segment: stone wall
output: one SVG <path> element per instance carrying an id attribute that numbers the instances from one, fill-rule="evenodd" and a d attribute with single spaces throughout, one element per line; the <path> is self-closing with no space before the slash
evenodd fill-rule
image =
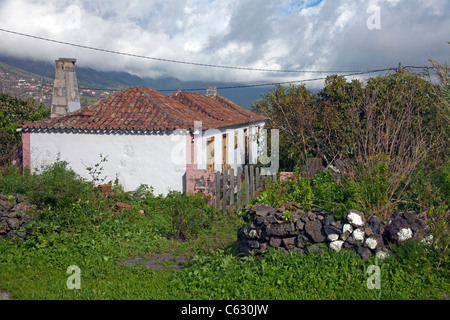
<path id="1" fill-rule="evenodd" d="M 10 196 L 0 195 L 0 239 L 17 237 L 24 239 L 29 235 L 28 231 L 25 227 L 28 222 L 32 221 L 32 217 L 37 211 L 24 197 L 19 195 Z"/>
<path id="2" fill-rule="evenodd" d="M 284 207 L 274 208 L 265 204 L 258 204 L 249 208 L 242 216 L 245 223 L 238 231 L 238 239 L 239 251 L 245 255 L 249 255 L 252 250 L 256 255 L 271 247 L 284 251 L 304 252 L 304 250 L 317 251 L 321 242 L 337 252 L 343 249 L 353 250 L 365 258 L 375 254 L 382 259 L 392 250 L 392 245 L 414 237 L 424 241 L 430 240 L 429 229 L 425 221 L 413 213 L 395 213 L 390 220 L 381 220 L 378 216 L 374 215 L 367 219 L 363 213 L 356 210 L 348 210 L 343 218 L 339 220 L 330 215 L 323 212 L 319 209 L 314 209 L 308 212 L 292 209 L 288 210 Z"/>

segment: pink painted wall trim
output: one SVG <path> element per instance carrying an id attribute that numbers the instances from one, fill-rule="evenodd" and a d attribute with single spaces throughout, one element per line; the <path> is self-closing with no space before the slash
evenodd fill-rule
<path id="1" fill-rule="evenodd" d="M 295 173 L 296 172 L 280 172 L 279 175 L 279 180 L 282 181 L 286 181 L 290 178 L 294 177 Z"/>
<path id="2" fill-rule="evenodd" d="M 208 204 L 214 204 L 214 191 L 215 171 L 198 169 L 197 164 L 197 151 L 196 144 L 194 140 L 194 136 L 192 133 L 186 136 L 186 193 L 195 193 L 202 192 L 205 196 L 212 196 Z"/>
<path id="3" fill-rule="evenodd" d="M 28 167 L 30 168 L 31 166 L 31 155 L 30 136 L 30 132 L 22 132 L 22 146 L 23 150 L 22 151 L 22 155 L 23 159 L 22 160 L 23 164 L 23 168 Z"/>

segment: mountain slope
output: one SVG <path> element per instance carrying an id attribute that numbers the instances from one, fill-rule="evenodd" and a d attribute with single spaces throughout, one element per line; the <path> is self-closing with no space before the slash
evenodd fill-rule
<path id="1" fill-rule="evenodd" d="M 201 81 L 180 81 L 179 79 L 170 77 L 157 79 L 143 78 L 124 72 L 109 72 L 97 71 L 93 69 L 80 67 L 76 66 L 76 71 L 79 88 L 123 90 L 129 87 L 138 86 L 147 86 L 157 90 L 163 91 L 164 94 L 169 94 L 178 90 L 195 89 L 205 91 L 207 85 L 217 85 L 219 88 L 243 85 L 238 83 L 212 83 Z M 0 61 L 10 66 L 20 69 L 18 72 L 28 72 L 33 74 L 33 76 L 41 76 L 47 84 L 53 84 L 54 72 L 54 64 L 38 61 L 28 60 L 4 56 L 0 56 Z M 249 107 L 253 101 L 261 98 L 261 94 L 266 92 L 272 87 L 251 87 L 245 88 L 227 89 L 219 90 L 220 94 L 240 105 L 244 107 Z"/>

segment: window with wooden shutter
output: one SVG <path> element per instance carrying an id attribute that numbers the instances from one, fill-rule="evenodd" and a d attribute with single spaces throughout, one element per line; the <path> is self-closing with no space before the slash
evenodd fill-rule
<path id="1" fill-rule="evenodd" d="M 248 162 L 248 140 L 247 129 L 244 129 L 243 132 L 243 136 L 244 146 L 243 150 L 244 154 L 244 159 L 246 165 Z"/>
<path id="2" fill-rule="evenodd" d="M 227 142 L 227 134 L 223 134 L 222 137 L 222 172 L 223 172 L 228 169 L 227 160 L 228 156 L 227 153 L 228 149 Z"/>
<path id="3" fill-rule="evenodd" d="M 207 139 L 206 146 L 207 155 L 206 168 L 208 170 L 214 170 L 214 137 L 211 137 Z"/>

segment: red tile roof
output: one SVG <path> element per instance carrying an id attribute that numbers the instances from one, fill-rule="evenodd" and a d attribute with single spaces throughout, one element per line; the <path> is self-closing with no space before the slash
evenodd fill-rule
<path id="1" fill-rule="evenodd" d="M 217 94 L 214 96 L 206 96 L 201 93 L 187 92 L 178 91 L 176 93 L 169 95 L 169 97 L 183 104 L 196 113 L 201 114 L 203 118 L 210 118 L 220 122 L 216 128 L 221 127 L 248 123 L 267 120 L 267 117 L 254 113 L 249 110 L 239 106 L 224 97 Z"/>
<path id="2" fill-rule="evenodd" d="M 26 131 L 39 129 L 48 130 L 75 130 L 102 131 L 106 130 L 117 131 L 171 131 L 175 129 L 182 129 L 193 130 L 194 121 L 202 121 L 203 129 L 219 128 L 248 123 L 263 121 L 268 118 L 257 114 L 237 105 L 225 98 L 219 95 L 208 97 L 200 93 L 188 93 L 180 91 L 169 96 L 147 87 L 134 87 L 103 100 L 101 100 L 90 106 L 85 107 L 61 117 L 51 118 L 33 122 L 23 122 L 22 129 Z"/>

